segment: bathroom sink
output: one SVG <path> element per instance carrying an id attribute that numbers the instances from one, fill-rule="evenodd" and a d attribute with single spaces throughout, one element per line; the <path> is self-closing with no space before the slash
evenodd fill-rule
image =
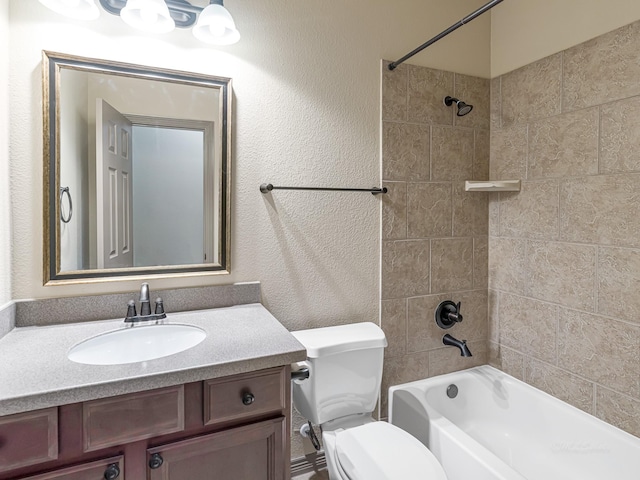
<path id="1" fill-rule="evenodd" d="M 204 340 L 207 332 L 195 326 L 178 324 L 155 324 L 153 325 L 138 325 L 113 331 L 96 336 L 83 341 L 71 348 L 68 354 L 68 358 L 77 363 L 96 365 L 116 365 L 146 361 L 164 357 L 184 351 L 195 346 Z"/>

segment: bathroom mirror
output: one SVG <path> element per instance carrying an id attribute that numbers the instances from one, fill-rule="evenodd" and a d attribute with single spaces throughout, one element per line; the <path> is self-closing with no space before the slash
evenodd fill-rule
<path id="1" fill-rule="evenodd" d="M 43 52 L 44 182 L 44 284 L 128 276 L 207 273 L 229 273 L 230 230 L 229 225 L 229 188 L 231 121 L 231 80 L 226 78 Z"/>

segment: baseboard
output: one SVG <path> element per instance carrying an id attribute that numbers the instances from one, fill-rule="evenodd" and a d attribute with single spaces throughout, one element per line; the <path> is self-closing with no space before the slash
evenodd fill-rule
<path id="1" fill-rule="evenodd" d="M 307 473 L 318 471 L 326 469 L 326 461 L 324 453 L 320 452 L 317 455 L 313 463 L 308 460 L 307 457 L 303 457 L 292 459 L 291 464 L 291 476 L 293 477 Z"/>

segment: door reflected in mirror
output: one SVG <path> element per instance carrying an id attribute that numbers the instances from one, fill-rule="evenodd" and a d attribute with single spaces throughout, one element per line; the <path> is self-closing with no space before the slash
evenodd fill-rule
<path id="1" fill-rule="evenodd" d="M 76 281 L 94 277 L 204 272 L 229 273 L 229 124 L 231 89 L 230 79 L 79 58 L 45 52 L 43 66 L 45 81 L 45 173 L 49 188 L 44 210 L 48 223 L 45 234 L 45 282 Z"/>

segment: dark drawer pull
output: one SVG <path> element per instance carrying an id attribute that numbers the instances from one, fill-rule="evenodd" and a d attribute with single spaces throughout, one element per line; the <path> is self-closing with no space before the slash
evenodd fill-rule
<path id="1" fill-rule="evenodd" d="M 104 479 L 107 480 L 114 480 L 118 478 L 120 474 L 120 469 L 118 465 L 119 464 L 110 464 L 107 468 L 104 473 Z"/>
<path id="2" fill-rule="evenodd" d="M 163 463 L 164 461 L 162 457 L 159 453 L 156 453 L 152 455 L 149 461 L 149 467 L 152 469 L 156 469 L 160 467 Z"/>
<path id="3" fill-rule="evenodd" d="M 242 397 L 242 403 L 247 406 L 248 406 L 254 403 L 255 399 L 255 397 L 252 393 L 248 392 L 246 393 L 244 393 Z"/>

